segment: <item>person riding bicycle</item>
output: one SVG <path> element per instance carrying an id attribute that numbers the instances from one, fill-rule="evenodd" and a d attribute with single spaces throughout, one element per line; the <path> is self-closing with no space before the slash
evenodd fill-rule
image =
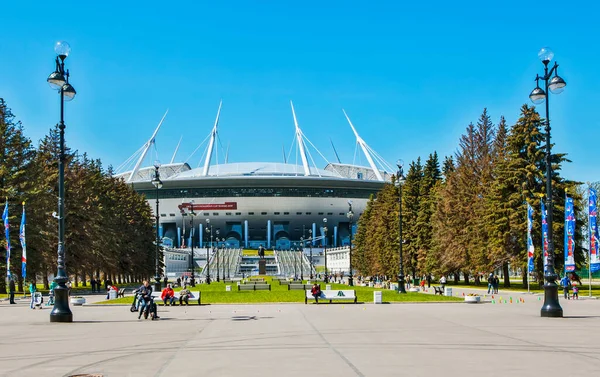
<path id="1" fill-rule="evenodd" d="M 151 305 L 149 309 L 152 310 L 155 319 L 159 318 L 157 314 L 157 309 L 153 302 L 152 295 L 152 288 L 148 281 L 143 281 L 142 286 L 138 289 L 138 294 L 140 298 L 139 301 L 139 312 L 138 319 L 140 319 L 143 313 L 146 308 L 146 306 Z"/>

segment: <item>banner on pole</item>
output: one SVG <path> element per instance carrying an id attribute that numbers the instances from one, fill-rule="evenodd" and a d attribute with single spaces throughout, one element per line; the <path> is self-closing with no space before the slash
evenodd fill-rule
<path id="1" fill-rule="evenodd" d="M 544 202 L 542 199 L 541 203 L 541 207 L 542 229 L 542 240 L 543 258 L 544 272 L 548 271 L 547 270 L 548 260 L 548 231 L 547 214 Z"/>
<path id="2" fill-rule="evenodd" d="M 9 220 L 8 205 L 8 201 L 5 202 L 5 207 L 2 215 L 2 219 L 4 224 L 5 231 L 6 245 L 6 259 L 7 273 L 6 277 L 10 279 L 11 274 L 10 273 L 10 255 L 11 251 L 10 238 L 9 227 L 10 229 Z"/>
<path id="3" fill-rule="evenodd" d="M 527 203 L 527 241 L 528 263 L 528 270 L 531 274 L 534 270 L 534 247 L 532 238 L 533 216 L 533 209 L 529 203 Z"/>
<path id="4" fill-rule="evenodd" d="M 25 206 L 25 202 L 22 203 L 23 206 L 22 219 L 21 221 L 19 237 L 22 249 L 22 278 L 24 282 L 26 279 L 26 238 L 25 234 L 26 221 Z"/>
<path id="5" fill-rule="evenodd" d="M 590 188 L 589 191 L 589 245 L 590 249 L 589 253 L 590 259 L 590 270 L 593 272 L 600 270 L 599 242 L 597 223 L 597 193 L 595 189 Z"/>
<path id="6" fill-rule="evenodd" d="M 575 231 L 575 226 L 574 205 L 573 198 L 567 197 L 565 207 L 565 224 L 564 228 L 565 232 L 564 241 L 565 245 L 564 256 L 564 266 L 565 272 L 571 272 L 575 271 L 575 262 L 574 257 L 575 241 L 574 237 Z"/>

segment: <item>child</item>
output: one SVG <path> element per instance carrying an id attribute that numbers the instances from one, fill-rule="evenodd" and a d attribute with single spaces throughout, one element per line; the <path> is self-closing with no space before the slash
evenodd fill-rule
<path id="1" fill-rule="evenodd" d="M 575 285 L 573 287 L 573 299 L 578 299 L 578 287 L 579 286 Z"/>

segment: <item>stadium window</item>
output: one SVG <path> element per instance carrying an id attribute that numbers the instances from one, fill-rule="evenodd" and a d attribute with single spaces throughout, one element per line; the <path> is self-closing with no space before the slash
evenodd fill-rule
<path id="1" fill-rule="evenodd" d="M 357 175 L 357 179 L 362 180 L 363 178 L 363 174 L 362 172 L 358 172 Z"/>
<path id="2" fill-rule="evenodd" d="M 209 216 L 209 213 L 203 213 L 204 216 Z"/>
<path id="3" fill-rule="evenodd" d="M 284 212 L 284 215 L 289 215 L 289 212 Z"/>
<path id="4" fill-rule="evenodd" d="M 163 217 L 166 217 L 166 214 L 162 214 L 159 216 Z"/>
<path id="5" fill-rule="evenodd" d="M 328 216 L 332 216 L 334 214 L 332 213 L 327 213 Z"/>
<path id="6" fill-rule="evenodd" d="M 320 216 L 325 214 L 323 212 L 319 212 L 318 215 Z"/>
<path id="7" fill-rule="evenodd" d="M 213 216 L 217 216 L 220 214 L 218 213 L 213 213 Z"/>
<path id="8" fill-rule="evenodd" d="M 175 214 L 174 213 L 170 213 L 169 216 L 171 217 L 175 217 Z"/>
<path id="9" fill-rule="evenodd" d="M 254 212 L 249 212 L 248 215 L 254 215 Z"/>
<path id="10" fill-rule="evenodd" d="M 231 212 L 227 212 L 226 214 L 227 216 L 231 216 L 233 214 Z"/>
<path id="11" fill-rule="evenodd" d="M 341 216 L 345 216 L 346 214 L 342 212 L 340 212 L 339 215 Z"/>
<path id="12" fill-rule="evenodd" d="M 296 215 L 302 215 L 302 212 L 296 212 Z"/>
<path id="13" fill-rule="evenodd" d="M 261 212 L 261 215 L 267 215 L 267 212 Z"/>
<path id="14" fill-rule="evenodd" d="M 274 212 L 274 215 L 280 215 L 280 212 Z"/>
<path id="15" fill-rule="evenodd" d="M 240 216 L 241 214 L 241 212 L 236 212 L 235 214 L 236 216 Z"/>
<path id="16" fill-rule="evenodd" d="M 309 212 L 306 212 L 306 215 L 310 215 L 313 213 Z"/>

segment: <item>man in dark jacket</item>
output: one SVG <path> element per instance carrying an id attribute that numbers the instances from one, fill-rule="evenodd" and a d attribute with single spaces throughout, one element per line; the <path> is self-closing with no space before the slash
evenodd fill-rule
<path id="1" fill-rule="evenodd" d="M 15 288 L 15 283 L 12 277 L 10 278 L 9 287 L 9 294 L 10 304 L 16 304 L 15 300 L 14 302 Z"/>
<path id="2" fill-rule="evenodd" d="M 138 319 L 140 319 L 146 306 L 148 305 L 152 305 L 150 308 L 154 314 L 154 318 L 159 318 L 157 315 L 157 306 L 153 304 L 152 295 L 153 290 L 151 286 L 148 281 L 144 281 L 142 285 L 139 289 L 138 293 L 140 296 L 139 314 Z"/>

